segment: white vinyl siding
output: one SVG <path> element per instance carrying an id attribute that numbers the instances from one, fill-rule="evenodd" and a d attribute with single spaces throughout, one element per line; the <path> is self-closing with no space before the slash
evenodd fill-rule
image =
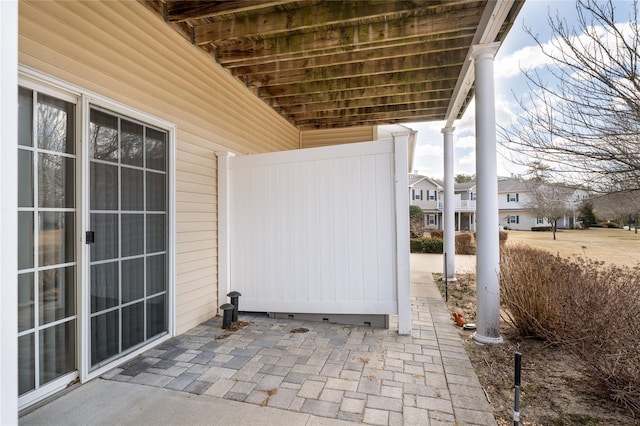
<path id="1" fill-rule="evenodd" d="M 308 148 L 326 146 L 348 143 L 361 142 L 366 142 L 375 140 L 375 126 L 363 126 L 361 127 L 356 127 L 332 129 L 309 130 L 300 132 L 300 148 Z"/>
<path id="2" fill-rule="evenodd" d="M 20 1 L 19 6 L 19 60 L 21 64 L 175 124 L 177 128 L 176 177 L 176 315 L 177 333 L 182 332 L 215 315 L 217 306 L 217 170 L 215 152 L 257 153 L 299 148 L 299 131 L 276 113 L 208 57 L 181 37 L 168 25 L 137 2 L 38 2 Z"/>

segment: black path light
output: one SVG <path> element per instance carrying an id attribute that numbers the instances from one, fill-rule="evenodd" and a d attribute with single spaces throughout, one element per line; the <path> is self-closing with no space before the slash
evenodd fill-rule
<path id="1" fill-rule="evenodd" d="M 237 321 L 239 306 L 239 296 L 241 296 L 241 293 L 237 291 L 232 291 L 227 294 L 227 296 L 231 298 L 231 303 L 234 307 L 234 309 L 232 313 L 232 322 L 236 322 Z"/>

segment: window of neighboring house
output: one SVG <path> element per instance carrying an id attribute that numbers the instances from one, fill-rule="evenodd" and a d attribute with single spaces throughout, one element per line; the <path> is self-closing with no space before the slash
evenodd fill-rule
<path id="1" fill-rule="evenodd" d="M 427 223 L 429 225 L 436 225 L 436 216 L 431 214 L 429 216 L 428 214 Z"/>
<path id="2" fill-rule="evenodd" d="M 507 202 L 518 202 L 519 200 L 519 194 L 517 193 L 513 194 L 507 194 Z"/>
<path id="3" fill-rule="evenodd" d="M 508 219 L 508 223 L 513 224 L 519 224 L 519 216 L 517 215 L 510 215 Z"/>
<path id="4" fill-rule="evenodd" d="M 436 192 L 434 189 L 433 191 L 427 190 L 427 194 L 428 200 L 435 200 L 436 198 Z"/>
<path id="5" fill-rule="evenodd" d="M 415 200 L 422 200 L 422 191 L 424 190 L 420 190 L 412 189 L 412 199 Z"/>
<path id="6" fill-rule="evenodd" d="M 544 218 L 542 217 L 537 217 L 536 220 L 536 224 L 544 224 Z"/>

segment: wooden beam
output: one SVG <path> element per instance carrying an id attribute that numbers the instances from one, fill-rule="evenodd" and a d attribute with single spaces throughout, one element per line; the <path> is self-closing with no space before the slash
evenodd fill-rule
<path id="1" fill-rule="evenodd" d="M 301 130 L 331 128 L 339 128 L 370 125 L 396 124 L 404 123 L 428 121 L 438 121 L 443 119 L 446 111 L 410 111 L 412 112 L 388 113 L 375 115 L 371 114 L 359 116 L 347 116 L 339 119 L 331 120 L 302 120 L 294 122 L 294 125 Z"/>
<path id="2" fill-rule="evenodd" d="M 279 90 L 269 92 L 267 89 L 263 88 L 259 91 L 263 97 L 272 99 L 279 104 L 282 100 L 283 105 L 300 103 L 321 102 L 329 100 L 337 100 L 348 99 L 356 97 L 381 96 L 387 96 L 396 94 L 405 94 L 413 92 L 453 91 L 457 77 L 452 79 L 424 80 L 403 83 L 385 82 L 374 86 L 342 88 L 334 88 L 332 89 L 320 87 L 318 91 L 279 93 Z"/>
<path id="3" fill-rule="evenodd" d="M 401 48 L 406 49 L 434 44 L 434 51 L 438 49 L 436 44 L 450 42 L 460 39 L 472 39 L 475 32 L 475 26 L 434 34 L 414 36 L 409 36 L 402 38 L 385 39 L 380 41 L 366 42 L 360 41 L 350 49 L 341 48 L 313 49 L 290 51 L 284 48 L 282 54 L 274 50 L 260 50 L 260 54 L 256 52 L 242 51 L 234 57 L 231 49 L 224 47 L 218 48 L 217 61 L 227 68 L 258 65 L 266 65 L 277 62 L 282 63 L 289 61 L 303 60 L 309 58 L 327 57 L 333 60 L 346 53 L 355 53 L 364 54 L 371 51 L 382 52 Z M 256 54 L 253 56 L 249 56 L 251 52 Z M 280 50 L 281 45 L 275 47 Z M 271 40 L 265 40 L 265 44 Z M 272 53 L 265 55 L 268 51 Z"/>
<path id="4" fill-rule="evenodd" d="M 276 61 L 248 66 L 227 66 L 237 75 L 251 75 L 253 79 L 261 80 L 261 75 L 294 70 L 309 70 L 315 68 L 327 68 L 328 63 L 332 66 L 378 62 L 384 60 L 393 60 L 398 61 L 406 57 L 424 58 L 424 60 L 433 63 L 442 60 L 445 55 L 451 55 L 457 61 L 464 58 L 468 50 L 473 34 L 468 37 L 450 40 L 445 40 L 429 43 L 385 46 L 379 49 L 359 50 L 328 55 L 310 56 L 299 59 Z M 454 55 L 452 51 L 458 51 Z"/>
<path id="5" fill-rule="evenodd" d="M 451 92 L 442 92 L 450 96 L 435 97 L 427 93 L 421 93 L 417 92 L 409 94 L 389 96 L 366 97 L 355 99 L 351 99 L 308 104 L 286 105 L 278 102 L 278 106 L 290 116 L 303 114 L 310 115 L 316 112 L 330 110 L 337 111 L 346 109 L 363 108 L 369 108 L 393 105 L 402 105 L 415 104 L 423 102 L 431 103 L 442 102 L 448 102 L 450 97 Z"/>
<path id="6" fill-rule="evenodd" d="M 436 13 L 440 12 L 443 7 L 450 8 L 475 1 L 471 0 L 446 1 L 438 0 L 420 0 L 406 1 L 402 0 L 379 2 L 351 1 L 339 1 L 335 0 L 312 4 L 306 4 L 298 8 L 290 8 L 286 10 L 263 13 L 249 13 L 245 15 L 234 15 L 234 19 L 225 20 L 194 26 L 196 43 L 215 43 L 225 40 L 231 40 L 272 37 L 285 33 L 300 32 L 312 32 L 332 28 L 336 29 L 359 24 L 363 21 L 372 22 L 391 22 L 405 16 L 432 16 Z"/>
<path id="7" fill-rule="evenodd" d="M 197 19 L 225 16 L 246 12 L 250 12 L 257 13 L 261 10 L 267 10 L 277 6 L 300 3 L 299 1 L 285 0 L 277 1 L 255 0 L 213 1 L 204 1 L 166 0 L 167 7 L 166 18 L 168 22 L 176 22 Z"/>
<path id="8" fill-rule="evenodd" d="M 372 75 L 407 72 L 414 70 L 418 71 L 439 70 L 444 77 L 449 77 L 461 67 L 465 59 L 467 50 L 450 51 L 452 52 L 439 52 L 434 54 L 411 56 L 407 55 L 397 58 L 355 62 L 341 65 L 334 65 L 316 68 L 290 70 L 281 70 L 277 72 L 267 73 L 248 74 L 236 73 L 238 77 L 247 82 L 249 86 L 258 87 L 273 85 L 315 82 L 347 77 L 354 78 Z"/>
<path id="9" fill-rule="evenodd" d="M 424 83 L 431 84 L 436 83 L 441 80 L 452 80 L 452 77 L 447 78 L 430 69 L 428 72 L 420 71 L 398 72 L 387 74 L 348 78 L 347 77 L 330 81 L 313 81 L 295 84 L 264 86 L 260 88 L 260 92 L 263 97 L 294 96 L 304 94 L 326 92 L 339 92 L 344 90 L 365 88 L 369 89 L 381 86 L 389 86 Z"/>
<path id="10" fill-rule="evenodd" d="M 333 69 L 325 74 L 313 70 L 308 73 L 298 72 L 283 74 L 278 74 L 278 81 L 266 80 L 260 81 L 250 81 L 250 86 L 266 88 L 273 93 L 304 93 L 325 90 L 337 90 L 362 87 L 372 87 L 385 84 L 397 84 L 444 79 L 449 79 L 457 75 L 461 67 L 460 63 L 456 64 L 428 65 L 422 68 L 419 67 L 420 63 L 416 62 L 414 67 L 398 70 L 389 65 L 382 66 L 377 70 L 367 66 L 359 67 L 354 65 L 351 69 L 343 68 L 340 73 Z M 278 86 L 283 88 L 279 91 L 274 91 Z"/>
<path id="11" fill-rule="evenodd" d="M 356 105 L 356 103 L 362 103 L 362 105 L 376 105 L 380 102 L 386 102 L 397 103 L 403 98 L 407 97 L 411 100 L 421 99 L 436 100 L 446 100 L 450 99 L 453 88 L 449 90 L 431 90 L 426 82 L 413 85 L 413 84 L 369 88 L 351 89 L 342 91 L 317 93 L 313 94 L 272 98 L 277 105 L 284 109 L 288 109 L 301 106 L 314 107 L 320 104 L 319 108 L 328 108 L 332 105 L 338 104 L 344 102 L 350 102 L 350 105 Z"/>
<path id="12" fill-rule="evenodd" d="M 446 110 L 448 103 L 447 101 L 418 101 L 416 102 L 409 102 L 393 104 L 383 104 L 374 106 L 354 107 L 340 107 L 314 110 L 306 112 L 299 109 L 297 112 L 292 113 L 287 110 L 282 111 L 284 115 L 297 121 L 302 121 L 306 119 L 338 119 L 347 116 L 357 116 L 383 114 L 422 110 L 420 111 Z"/>
<path id="13" fill-rule="evenodd" d="M 330 105 L 325 104 L 306 106 L 299 106 L 292 108 L 283 108 L 283 114 L 292 120 L 315 119 L 321 118 L 325 119 L 345 117 L 345 115 L 354 116 L 364 114 L 371 114 L 404 111 L 443 109 L 447 108 L 449 99 L 431 100 L 426 100 L 416 95 L 415 96 L 416 100 L 406 97 L 399 99 L 387 99 L 381 98 L 370 104 L 355 102 L 341 102 Z"/>

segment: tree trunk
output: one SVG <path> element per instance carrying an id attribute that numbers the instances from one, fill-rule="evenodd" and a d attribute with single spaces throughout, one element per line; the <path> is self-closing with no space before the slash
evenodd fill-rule
<path id="1" fill-rule="evenodd" d="M 556 240 L 556 234 L 557 224 L 557 220 L 556 218 L 553 222 L 552 228 L 553 234 L 553 240 Z"/>

